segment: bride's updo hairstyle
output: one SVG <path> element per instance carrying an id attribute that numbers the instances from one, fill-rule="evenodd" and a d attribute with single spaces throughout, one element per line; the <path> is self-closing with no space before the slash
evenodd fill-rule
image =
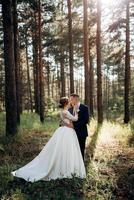
<path id="1" fill-rule="evenodd" d="M 62 97 L 59 102 L 59 108 L 64 108 L 67 104 L 68 106 L 69 101 L 70 100 L 66 97 Z"/>

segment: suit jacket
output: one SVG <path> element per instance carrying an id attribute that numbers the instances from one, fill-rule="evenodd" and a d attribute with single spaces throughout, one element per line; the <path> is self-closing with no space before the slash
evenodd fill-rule
<path id="1" fill-rule="evenodd" d="M 87 125 L 89 122 L 89 111 L 88 106 L 84 105 L 85 104 L 80 104 L 78 115 L 78 121 L 74 122 L 73 121 L 74 128 L 78 137 L 87 137 L 88 135 Z M 69 111 L 72 115 L 73 113 L 73 108 L 70 108 Z"/>

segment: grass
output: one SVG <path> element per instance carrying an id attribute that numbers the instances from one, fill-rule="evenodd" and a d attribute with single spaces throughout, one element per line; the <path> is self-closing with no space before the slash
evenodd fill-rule
<path id="1" fill-rule="evenodd" d="M 27 163 L 37 155 L 52 135 L 54 131 L 58 126 L 58 118 L 56 113 L 47 116 L 44 124 L 41 124 L 37 115 L 35 114 L 23 113 L 21 120 L 21 124 L 18 136 L 11 142 L 4 139 L 4 121 L 5 117 L 3 113 L 0 116 L 0 165 L 0 196 L 1 200 L 45 200 L 52 199 L 87 200 L 116 200 L 114 199 L 131 200 L 134 198 L 134 157 L 133 153 L 134 129 L 134 120 L 128 125 L 124 125 L 118 122 L 106 121 L 100 126 L 98 126 L 96 120 L 92 118 L 89 128 L 89 136 L 87 140 L 86 154 L 86 158 L 85 162 L 87 171 L 87 179 L 82 180 L 75 177 L 72 179 L 65 179 L 46 182 L 42 181 L 39 181 L 35 183 L 30 183 L 18 178 L 13 178 L 10 174 L 11 171 L 20 167 Z"/>
<path id="2" fill-rule="evenodd" d="M 134 162 L 133 147 L 130 143 L 129 140 L 134 137 L 134 132 L 130 125 L 125 125 L 113 122 L 104 121 L 103 125 L 98 129 L 98 133 L 94 132 L 93 135 L 91 131 L 91 136 L 88 142 L 89 142 L 87 151 L 87 155 L 90 154 L 92 155 L 92 159 L 88 166 L 88 170 L 89 178 L 87 176 L 87 181 L 90 183 L 85 186 L 87 187 L 92 181 L 92 188 L 89 188 L 89 191 L 86 190 L 86 194 L 89 194 L 89 199 L 120 199 L 125 200 L 134 198 Z M 96 127 L 97 130 L 97 124 Z"/>
<path id="3" fill-rule="evenodd" d="M 55 115 L 51 115 L 51 116 L 48 115 L 46 119 L 44 124 L 40 123 L 39 118 L 35 113 L 30 114 L 28 113 L 24 113 L 21 118 L 21 123 L 20 132 L 24 133 L 25 131 L 29 132 L 29 133 L 34 131 L 37 132 L 48 132 L 50 134 L 57 128 L 58 124 L 58 119 L 57 121 L 58 115 L 56 112 Z"/>
<path id="4" fill-rule="evenodd" d="M 24 112 L 22 116 L 21 117 L 21 125 L 19 129 L 19 136 L 22 132 L 22 134 L 28 133 L 29 134 L 34 131 L 37 132 L 48 132 L 49 134 L 55 130 L 53 129 L 56 129 L 58 125 L 58 119 L 59 117 L 57 113 L 53 113 L 53 114 L 47 116 L 44 124 L 40 123 L 40 122 L 39 118 L 37 114 L 33 113 Z M 4 134 L 5 130 L 5 115 L 4 113 L 0 113 L 0 135 Z"/>

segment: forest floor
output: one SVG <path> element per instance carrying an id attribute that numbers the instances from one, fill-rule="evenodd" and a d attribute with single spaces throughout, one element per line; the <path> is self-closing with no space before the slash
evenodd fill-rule
<path id="1" fill-rule="evenodd" d="M 38 117 L 34 114 L 24 113 L 21 118 L 21 124 L 18 136 L 13 140 L 9 142 L 4 136 L 4 130 L 5 118 L 4 114 L 0 114 L 0 200 L 67 200 L 115 200 L 113 199 L 122 200 L 134 200 L 134 120 L 128 125 L 123 125 L 122 123 L 109 121 L 104 121 L 101 127 L 98 127 L 96 121 L 92 118 L 89 128 L 89 136 L 87 140 L 86 151 L 86 157 L 85 161 L 87 172 L 87 177 L 84 181 L 75 177 L 72 179 L 65 179 L 46 182 L 44 181 L 40 181 L 33 183 L 29 183 L 21 179 L 12 177 L 10 172 L 22 166 L 33 159 L 40 151 L 52 135 L 54 131 L 58 126 L 58 120 L 57 115 L 50 114 L 46 119 L 44 125 L 40 124 Z"/>

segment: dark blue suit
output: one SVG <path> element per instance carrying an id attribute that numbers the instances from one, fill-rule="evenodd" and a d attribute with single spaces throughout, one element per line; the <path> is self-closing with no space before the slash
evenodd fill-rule
<path id="1" fill-rule="evenodd" d="M 80 146 L 81 152 L 84 160 L 84 154 L 85 146 L 86 138 L 88 135 L 87 125 L 89 121 L 89 110 L 87 106 L 82 104 L 80 104 L 78 115 L 78 121 L 74 122 L 73 121 L 74 128 L 76 132 Z M 70 107 L 69 111 L 72 115 L 73 113 L 73 108 L 71 108 Z"/>

